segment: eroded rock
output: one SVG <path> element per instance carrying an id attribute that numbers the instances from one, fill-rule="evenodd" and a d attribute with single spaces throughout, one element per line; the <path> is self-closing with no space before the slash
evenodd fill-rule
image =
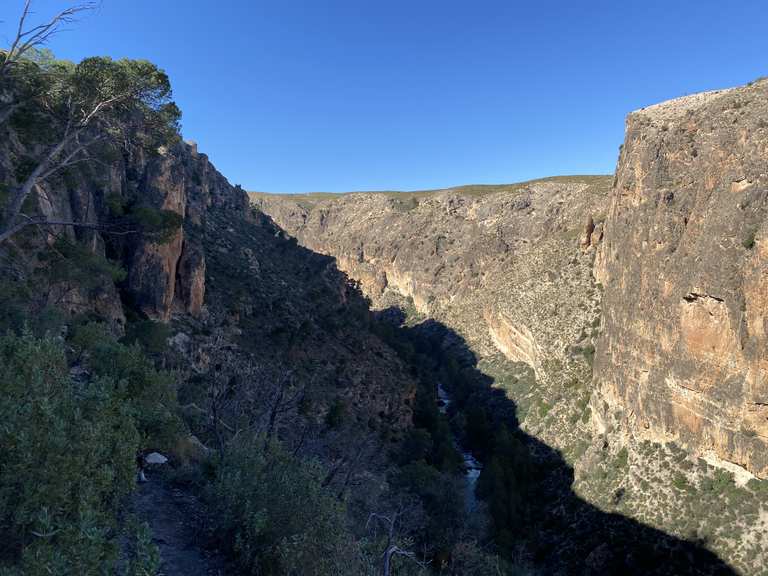
<path id="1" fill-rule="evenodd" d="M 676 438 L 700 453 L 712 449 L 718 456 L 763 477 L 768 476 L 768 353 L 765 328 L 768 311 L 768 262 L 764 240 L 768 177 L 765 160 L 768 146 L 768 82 L 763 80 L 742 88 L 695 95 L 630 113 L 605 228 L 605 237 L 596 260 L 595 275 L 604 286 L 603 331 L 597 347 L 596 376 L 600 398 L 610 407 L 623 408 L 633 428 L 655 439 Z"/>

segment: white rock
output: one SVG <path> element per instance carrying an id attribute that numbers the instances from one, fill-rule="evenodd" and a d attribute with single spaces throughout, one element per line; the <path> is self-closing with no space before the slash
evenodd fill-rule
<path id="1" fill-rule="evenodd" d="M 167 458 L 161 454 L 156 452 L 152 452 L 145 457 L 146 464 L 164 464 L 168 462 Z"/>

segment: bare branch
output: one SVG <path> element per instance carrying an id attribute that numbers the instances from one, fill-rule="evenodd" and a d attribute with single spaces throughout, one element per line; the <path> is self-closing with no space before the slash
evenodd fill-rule
<path id="1" fill-rule="evenodd" d="M 395 556 L 401 556 L 407 558 L 421 567 L 426 568 L 431 562 L 418 560 L 414 552 L 404 549 L 395 543 L 396 539 L 396 528 L 398 520 L 402 513 L 402 509 L 389 516 L 377 513 L 371 513 L 366 523 L 366 530 L 375 519 L 387 527 L 387 545 L 382 556 L 382 576 L 390 576 L 392 567 L 392 558 Z"/>
<path id="2" fill-rule="evenodd" d="M 6 230 L 0 231 L 0 244 L 7 240 L 14 235 L 24 229 L 31 226 L 46 227 L 63 226 L 97 230 L 103 231 L 111 235 L 120 236 L 135 234 L 139 231 L 130 229 L 122 229 L 116 226 L 93 223 L 72 221 L 58 220 L 36 219 L 23 214 L 18 215 L 25 219 Z"/>
<path id="3" fill-rule="evenodd" d="M 7 106 L 0 111 L 0 125 L 6 122 L 15 111 L 15 110 L 19 108 L 20 104 L 16 102 L 15 104 L 11 104 Z"/>
<path id="4" fill-rule="evenodd" d="M 5 53 L 5 58 L 0 64 L 0 79 L 3 76 L 8 66 L 18 62 L 28 51 L 45 44 L 56 34 L 62 30 L 63 25 L 76 21 L 78 16 L 84 12 L 93 10 L 98 6 L 97 2 L 89 1 L 66 8 L 42 24 L 26 29 L 27 21 L 31 13 L 32 0 L 25 0 L 24 7 L 20 16 L 16 34 L 9 49 Z"/>
<path id="5" fill-rule="evenodd" d="M 88 151 L 88 148 L 97 142 L 106 139 L 106 136 L 102 134 L 97 135 L 84 142 L 80 142 L 79 133 L 77 133 L 72 137 L 77 144 L 77 147 L 54 166 L 47 171 L 38 176 L 38 181 L 43 181 L 58 171 L 62 169 L 79 163 L 93 161 L 94 159 L 89 156 L 77 159 L 77 156 Z"/>

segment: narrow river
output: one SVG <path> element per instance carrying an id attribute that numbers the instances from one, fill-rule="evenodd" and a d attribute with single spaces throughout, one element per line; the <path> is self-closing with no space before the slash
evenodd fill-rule
<path id="1" fill-rule="evenodd" d="M 477 504 L 477 499 L 475 495 L 475 488 L 482 469 L 482 464 L 468 451 L 463 448 L 458 438 L 454 435 L 454 444 L 456 448 L 462 456 L 465 472 L 465 505 L 468 512 L 474 511 Z M 440 382 L 437 389 L 438 399 L 438 406 L 441 413 L 446 414 L 451 402 L 450 396 Z"/>

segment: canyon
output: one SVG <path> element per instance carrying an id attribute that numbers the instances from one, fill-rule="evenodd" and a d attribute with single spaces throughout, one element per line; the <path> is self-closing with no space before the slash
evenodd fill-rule
<path id="1" fill-rule="evenodd" d="M 435 191 L 284 195 L 251 193 L 251 202 L 306 247 L 333 257 L 379 310 L 397 306 L 444 323 L 466 339 L 483 372 L 516 403 L 522 429 L 562 451 L 575 467 L 577 492 L 612 509 L 611 495 L 638 493 L 626 507 L 633 516 L 669 530 L 678 515 L 704 516 L 685 529 L 708 532 L 708 513 L 694 512 L 667 490 L 648 487 L 656 483 L 696 482 L 697 475 L 659 468 L 652 459 L 698 462 L 705 477 L 720 468 L 742 485 L 768 477 L 768 398 L 765 336 L 767 263 L 765 241 L 768 128 L 768 80 L 759 80 L 743 87 L 688 96 L 629 113 L 615 176 L 559 177 L 503 186 L 468 186 Z M 603 483 L 594 479 L 594 468 L 611 458 L 631 463 L 625 478 Z M 742 527 L 764 552 L 766 535 L 759 533 L 766 507 L 756 499 L 757 514 Z M 742 538 L 713 535 L 730 557 L 743 556 Z M 648 502 L 662 497 L 670 510 L 660 513 Z"/>
<path id="2" fill-rule="evenodd" d="M 251 193 L 231 184 L 194 145 L 173 132 L 161 146 L 148 137 L 156 127 L 122 119 L 126 140 L 103 145 L 103 158 L 58 171 L 38 183 L 24 210 L 51 222 L 74 221 L 77 225 L 32 225 L 1 245 L 0 321 L 7 331 L 62 347 L 60 364 L 75 391 L 102 378 L 95 368 L 103 342 L 163 372 L 170 387 L 151 410 L 169 417 L 150 447 L 168 454 L 179 490 L 198 493 L 225 531 L 209 538 L 238 558 L 231 534 L 261 543 L 262 512 L 276 501 L 287 505 L 271 519 L 280 530 L 302 511 L 288 506 L 322 504 L 343 530 L 325 568 L 318 568 L 316 550 L 305 554 L 312 573 L 353 573 L 364 559 L 377 563 L 384 545 L 391 552 L 395 520 L 387 540 L 368 541 L 371 520 L 404 514 L 402 542 L 423 545 L 423 560 L 458 573 L 497 574 L 499 564 L 546 574 L 759 574 L 768 561 L 766 327 L 765 156 L 768 146 L 768 80 L 743 87 L 687 97 L 630 113 L 615 176 L 560 176 L 507 185 L 476 185 L 429 191 L 283 195 Z M 16 188 L 47 142 L 28 115 L 11 116 L 0 128 L 0 199 Z M 321 546 L 327 534 L 309 538 L 313 517 L 279 541 Z M 246 482 L 267 456 L 278 471 L 266 488 Z M 285 562 L 265 547 L 246 562 Z M 134 363 L 113 385 L 129 389 L 138 371 Z M 242 502 L 261 497 L 261 508 L 241 520 Z M 164 497 L 173 491 L 166 485 L 143 492 L 145 501 Z M 48 108 L 33 100 L 30 111 L 44 118 Z M 305 492 L 294 494 L 294 476 L 302 480 Z"/>
<path id="3" fill-rule="evenodd" d="M 508 186 L 467 187 L 425 192 L 286 195 L 251 194 L 251 201 L 308 248 L 333 256 L 378 308 L 410 299 L 418 312 L 444 321 L 468 339 L 483 358 L 500 351 L 509 361 L 528 364 L 541 382 L 572 376 L 575 349 L 595 346 L 595 409 L 603 402 L 627 414 L 627 423 L 636 433 L 677 440 L 699 453 L 710 451 L 762 478 L 768 474 L 766 362 L 764 345 L 766 254 L 763 240 L 766 203 L 765 149 L 768 145 L 766 85 L 764 79 L 747 87 L 691 96 L 630 113 L 616 177 L 560 177 Z M 605 429 L 606 408 L 593 410 L 595 428 Z"/>

